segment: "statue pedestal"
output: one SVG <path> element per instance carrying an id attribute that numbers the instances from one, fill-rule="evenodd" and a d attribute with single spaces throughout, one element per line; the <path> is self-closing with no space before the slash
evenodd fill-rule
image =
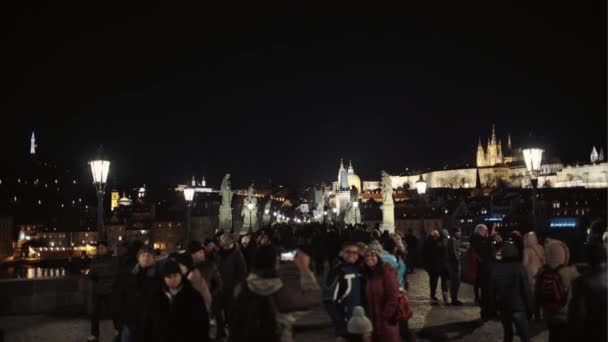
<path id="1" fill-rule="evenodd" d="M 228 207 L 221 206 L 219 210 L 219 229 L 225 231 L 231 231 L 233 227 L 232 224 L 232 208 Z"/>
<path id="2" fill-rule="evenodd" d="M 394 203 L 385 203 L 387 204 L 383 204 L 382 208 L 383 214 L 383 221 L 380 227 L 381 231 L 388 230 L 390 234 L 391 233 L 394 233 L 395 229 Z"/>
<path id="3" fill-rule="evenodd" d="M 256 229 L 258 219 L 257 218 L 257 208 L 254 208 L 254 209 L 250 211 L 248 210 L 244 210 L 242 215 L 243 221 L 243 230 L 247 231 L 250 227 L 252 231 L 255 231 Z"/>

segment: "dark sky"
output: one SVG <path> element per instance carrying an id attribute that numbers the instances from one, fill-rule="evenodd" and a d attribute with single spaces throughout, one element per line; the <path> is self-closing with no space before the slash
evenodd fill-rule
<path id="1" fill-rule="evenodd" d="M 118 182 L 175 182 L 204 173 L 216 186 L 224 172 L 231 172 L 236 183 L 272 178 L 275 182 L 308 183 L 334 179 L 340 158 L 353 159 L 357 172 L 365 179 L 377 178 L 382 168 L 397 173 L 409 168 L 433 168 L 474 162 L 478 135 L 485 139 L 495 122 L 500 138 L 511 132 L 516 147 L 530 131 L 543 139 L 548 152 L 566 161 L 587 160 L 592 145 L 607 144 L 606 93 L 606 10 L 604 1 L 583 1 L 564 6 L 527 3 L 466 7 L 425 2 L 397 8 L 286 8 L 242 7 L 230 1 L 229 7 L 75 7 L 64 5 L 10 9 L 3 45 L 5 74 L 3 83 L 10 88 L 3 103 L 0 152 L 9 162 L 26 154 L 30 130 L 36 128 L 41 154 L 70 166 L 83 166 L 101 143 L 113 161 L 113 175 Z"/>

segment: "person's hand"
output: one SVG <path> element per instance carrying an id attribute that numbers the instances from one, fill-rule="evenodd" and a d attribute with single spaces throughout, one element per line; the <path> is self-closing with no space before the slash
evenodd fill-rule
<path id="1" fill-rule="evenodd" d="M 295 257 L 294 258 L 294 263 L 299 270 L 302 271 L 306 271 L 310 270 L 310 256 L 300 249 L 298 249 L 298 250 Z"/>

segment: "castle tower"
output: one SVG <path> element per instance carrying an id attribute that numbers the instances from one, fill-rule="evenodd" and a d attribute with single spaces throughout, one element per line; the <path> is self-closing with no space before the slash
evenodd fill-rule
<path id="1" fill-rule="evenodd" d="M 477 166 L 480 167 L 486 166 L 486 160 L 485 155 L 486 157 L 486 153 L 484 150 L 483 146 L 481 142 L 481 138 L 479 136 L 477 151 L 477 155 L 476 159 L 477 163 Z"/>
<path id="2" fill-rule="evenodd" d="M 498 143 L 497 152 L 498 150 L 497 159 L 497 163 L 503 164 L 503 160 L 502 145 L 500 140 Z"/>
<path id="3" fill-rule="evenodd" d="M 36 150 L 37 146 L 36 143 L 35 134 L 33 130 L 32 133 L 30 143 L 30 153 L 31 155 L 35 155 L 36 154 Z"/>
<path id="4" fill-rule="evenodd" d="M 598 158 L 598 162 L 600 162 L 600 163 L 605 161 L 605 157 L 603 147 L 600 147 L 599 155 Z"/>
<path id="5" fill-rule="evenodd" d="M 599 157 L 599 155 L 597 151 L 595 146 L 594 146 L 591 153 L 590 158 L 591 163 L 596 163 L 598 161 Z"/>
<path id="6" fill-rule="evenodd" d="M 508 151 L 510 154 L 512 150 L 512 143 L 510 133 L 508 135 L 508 141 L 507 145 Z"/>

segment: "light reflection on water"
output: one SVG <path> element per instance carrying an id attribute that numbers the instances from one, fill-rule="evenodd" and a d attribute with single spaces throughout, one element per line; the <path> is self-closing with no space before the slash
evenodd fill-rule
<path id="1" fill-rule="evenodd" d="M 0 279 L 28 279 L 45 278 L 49 278 L 66 277 L 66 267 L 7 267 L 9 268 L 0 270 Z"/>

